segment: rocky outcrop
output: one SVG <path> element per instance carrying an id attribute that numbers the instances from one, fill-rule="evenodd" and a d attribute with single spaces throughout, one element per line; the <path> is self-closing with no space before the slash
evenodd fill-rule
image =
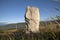
<path id="1" fill-rule="evenodd" d="M 29 32 L 27 33 L 32 32 L 34 33 L 39 32 L 39 23 L 40 19 L 39 14 L 39 9 L 35 7 L 32 7 L 28 6 L 26 10 L 25 16 L 26 26 L 26 32 Z"/>

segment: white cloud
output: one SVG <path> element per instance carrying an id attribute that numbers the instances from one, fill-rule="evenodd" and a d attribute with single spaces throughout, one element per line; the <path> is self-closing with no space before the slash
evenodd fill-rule
<path id="1" fill-rule="evenodd" d="M 54 0 L 52 1 L 60 2 L 60 0 Z"/>

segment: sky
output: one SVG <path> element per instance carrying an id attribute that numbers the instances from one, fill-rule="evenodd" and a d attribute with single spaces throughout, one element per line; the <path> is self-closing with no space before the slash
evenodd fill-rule
<path id="1" fill-rule="evenodd" d="M 0 22 L 13 23 L 25 22 L 25 18 L 24 17 L 27 5 L 28 6 L 33 6 L 39 8 L 40 18 L 41 21 L 46 20 L 51 17 L 56 17 L 54 16 L 59 15 L 60 17 L 60 0 L 0 0 Z"/>

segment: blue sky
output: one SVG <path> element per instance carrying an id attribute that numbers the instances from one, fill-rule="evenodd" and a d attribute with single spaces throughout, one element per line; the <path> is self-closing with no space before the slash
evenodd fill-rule
<path id="1" fill-rule="evenodd" d="M 26 9 L 27 6 L 34 6 L 39 8 L 40 13 L 40 17 L 41 21 L 44 20 L 48 19 L 49 18 L 51 17 L 49 16 L 54 17 L 57 15 L 60 15 L 60 5 L 60 0 L 0 0 L 0 22 L 14 23 L 23 22 L 25 22 L 24 17 L 24 16 Z M 54 9 L 57 8 L 59 9 L 59 10 Z"/>

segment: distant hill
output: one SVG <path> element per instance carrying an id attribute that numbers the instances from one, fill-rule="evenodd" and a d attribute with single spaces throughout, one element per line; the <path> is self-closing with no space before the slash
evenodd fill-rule
<path id="1" fill-rule="evenodd" d="M 16 27 L 19 28 L 24 28 L 25 27 L 25 23 L 15 23 L 11 24 L 7 24 L 3 26 L 0 26 L 0 29 L 5 29 L 16 28 Z"/>
<path id="2" fill-rule="evenodd" d="M 12 24 L 0 23 L 0 29 L 5 29 L 16 28 L 16 27 L 19 28 L 25 28 L 25 23 L 24 22 L 22 23 L 12 23 Z M 42 26 L 46 24 L 46 23 L 49 24 L 50 24 L 50 22 L 54 24 L 56 24 L 54 20 L 50 21 L 42 21 L 40 22 L 40 26 Z M 56 21 L 60 23 L 60 20 L 56 20 Z"/>
<path id="3" fill-rule="evenodd" d="M 7 24 L 3 22 L 2 22 L 1 21 L 0 26 L 3 26 Z"/>

